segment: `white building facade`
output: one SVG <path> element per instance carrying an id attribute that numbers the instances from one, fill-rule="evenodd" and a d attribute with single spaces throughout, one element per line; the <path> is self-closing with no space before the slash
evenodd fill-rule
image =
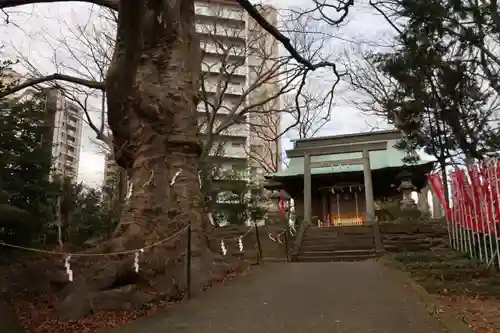
<path id="1" fill-rule="evenodd" d="M 225 171 L 238 171 L 245 169 L 244 178 L 253 182 L 263 179 L 268 170 L 264 170 L 260 162 L 251 158 L 256 151 L 263 160 L 278 160 L 281 155 L 279 141 L 271 142 L 262 139 L 263 135 L 257 135 L 251 123 L 259 123 L 259 119 L 250 119 L 251 112 L 239 117 L 242 110 L 264 94 L 271 93 L 277 86 L 270 83 L 259 83 L 256 88 L 251 85 L 262 76 L 256 75 L 260 68 L 272 65 L 272 60 L 278 53 L 277 42 L 249 17 L 245 10 L 234 0 L 200 0 L 195 4 L 196 26 L 203 57 L 201 65 L 202 73 L 201 92 L 203 97 L 197 106 L 199 131 L 206 139 L 207 132 L 216 133 L 210 135 L 215 139 L 211 154 L 214 159 L 213 165 L 218 165 Z M 105 177 L 103 185 L 109 188 L 113 182 L 116 166 L 111 156 L 107 156 L 105 162 Z M 263 7 L 261 11 L 271 24 L 277 24 L 277 11 L 271 7 Z M 272 133 L 278 133 L 280 124 L 278 119 L 273 119 L 271 128 L 264 123 L 256 129 L 261 133 L 268 130 Z M 252 52 L 252 48 L 260 49 L 261 52 Z M 261 56 L 263 53 L 269 55 L 265 59 Z M 263 137 L 273 137 L 271 133 Z M 281 165 L 280 159 L 277 165 Z"/>
<path id="2" fill-rule="evenodd" d="M 62 175 L 76 181 L 78 173 L 79 161 L 83 123 L 83 112 L 80 107 L 68 100 L 64 95 L 61 89 L 47 87 L 39 85 L 37 86 L 24 89 L 14 94 L 13 98 L 28 98 L 36 93 L 42 93 L 43 98 L 45 98 L 46 125 L 51 127 L 52 147 L 52 168 L 54 174 Z M 3 78 L 3 84 L 10 84 L 24 81 L 26 78 L 14 71 L 6 71 Z"/>
<path id="3" fill-rule="evenodd" d="M 211 153 L 218 152 L 219 162 L 224 170 L 240 169 L 243 165 L 248 168 L 248 175 L 251 180 L 260 180 L 267 173 L 259 161 L 251 157 L 258 153 L 259 159 L 278 159 L 280 155 L 279 140 L 271 141 L 262 139 L 272 137 L 271 133 L 277 133 L 279 129 L 279 119 L 269 122 L 260 122 L 252 112 L 246 112 L 239 121 L 235 121 L 242 110 L 264 95 L 279 87 L 269 83 L 255 83 L 263 78 L 261 67 L 269 66 L 278 53 L 277 42 L 255 22 L 235 0 L 207 0 L 197 2 L 195 6 L 196 18 L 196 29 L 199 35 L 203 55 L 202 64 L 203 87 L 202 94 L 206 100 L 201 100 L 198 106 L 200 133 L 205 133 L 211 129 L 216 141 Z M 263 6 L 261 12 L 271 24 L 276 24 L 277 12 L 273 7 Z M 256 135 L 257 132 L 269 131 L 269 135 Z M 210 117 L 214 117 L 212 127 L 208 125 Z M 223 131 L 217 131 L 222 125 Z M 258 127 L 251 125 L 261 123 Z M 229 122 L 231 126 L 224 126 Z"/>
<path id="4" fill-rule="evenodd" d="M 65 98 L 61 90 L 57 89 L 51 89 L 46 92 L 47 103 L 46 109 L 53 121 L 52 152 L 52 160 L 54 172 L 76 181 L 78 174 L 82 134 L 83 124 L 83 111 L 74 103 Z"/>

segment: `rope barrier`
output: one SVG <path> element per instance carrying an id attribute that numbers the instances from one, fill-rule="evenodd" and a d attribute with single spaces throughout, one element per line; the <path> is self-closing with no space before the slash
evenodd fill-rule
<path id="1" fill-rule="evenodd" d="M 240 235 L 235 237 L 229 237 L 223 238 L 225 237 L 216 237 L 212 235 L 208 234 L 204 232 L 203 233 L 205 236 L 213 240 L 226 241 L 237 241 L 238 239 L 246 237 L 254 228 L 254 226 L 251 226 L 247 231 Z"/>
<path id="2" fill-rule="evenodd" d="M 0 240 L 0 246 L 8 247 L 17 249 L 27 251 L 46 254 L 51 255 L 65 256 L 66 258 L 77 257 L 86 257 L 109 256 L 114 256 L 131 254 L 135 254 L 139 252 L 143 252 L 148 249 L 162 244 L 172 239 L 188 229 L 189 224 L 182 229 L 176 232 L 172 235 L 159 241 L 141 248 L 130 250 L 116 252 L 104 253 L 72 253 L 56 251 L 52 251 L 33 248 L 27 247 L 6 243 Z M 175 184 L 177 179 L 182 172 L 182 167 L 174 175 L 171 180 L 169 184 L 171 187 Z M 152 172 L 150 178 L 143 187 L 148 184 L 152 181 L 154 176 L 154 172 Z M 129 192 L 127 196 L 131 196 L 133 191 L 132 184 L 131 182 L 128 193 Z M 177 222 L 172 221 L 167 224 L 172 224 Z"/>
<path id="3" fill-rule="evenodd" d="M 179 235 L 188 229 L 190 225 L 188 225 L 183 228 L 170 236 L 152 244 L 136 249 L 116 252 L 102 253 L 73 253 L 56 251 L 52 251 L 33 248 L 27 247 L 6 243 L 0 240 L 0 246 L 8 247 L 17 249 L 27 251 L 46 254 L 51 255 L 78 257 L 85 257 L 108 256 L 117 256 L 122 255 L 133 254 L 137 252 L 142 252 L 149 249 L 162 244 L 170 240 Z"/>
<path id="4" fill-rule="evenodd" d="M 282 245 L 281 236 L 287 232 L 290 232 L 290 235 L 293 236 L 295 235 L 296 230 L 294 225 L 289 225 L 289 226 L 285 228 L 280 232 L 274 235 L 276 236 L 274 238 L 271 232 L 268 233 L 268 237 L 273 241 L 276 242 L 276 241 Z"/>

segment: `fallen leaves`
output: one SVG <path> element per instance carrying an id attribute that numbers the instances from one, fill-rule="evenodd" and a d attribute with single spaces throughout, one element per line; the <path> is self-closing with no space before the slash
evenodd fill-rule
<path id="1" fill-rule="evenodd" d="M 477 333 L 495 333 L 500 332 L 500 300 L 492 298 L 481 298 L 465 296 L 453 296 L 449 297 L 442 296 L 438 297 L 440 305 L 452 313 L 456 314 L 464 321 Z"/>
<path id="2" fill-rule="evenodd" d="M 92 333 L 111 328 L 130 322 L 141 317 L 149 316 L 159 311 L 165 311 L 185 301 L 185 296 L 180 301 L 172 302 L 162 301 L 156 300 L 146 304 L 139 311 L 111 311 L 98 313 L 87 317 L 72 321 L 62 322 L 57 319 L 56 312 L 57 297 L 53 295 L 46 295 L 42 297 L 35 298 L 28 295 L 18 295 L 12 302 L 13 307 L 18 317 L 22 324 L 29 333 Z M 247 274 L 248 268 L 235 271 L 228 274 L 222 279 L 212 281 L 205 286 L 204 290 L 223 284 L 237 277 Z"/>
<path id="3" fill-rule="evenodd" d="M 438 299 L 437 307 L 441 310 L 451 313 L 468 324 L 476 333 L 500 333 L 500 277 L 498 273 L 487 270 L 479 263 L 466 257 L 458 252 L 448 249 L 441 249 L 440 251 L 407 253 L 396 256 L 396 260 L 401 262 L 405 270 L 409 272 L 414 280 L 426 288 L 428 292 L 436 295 Z"/>

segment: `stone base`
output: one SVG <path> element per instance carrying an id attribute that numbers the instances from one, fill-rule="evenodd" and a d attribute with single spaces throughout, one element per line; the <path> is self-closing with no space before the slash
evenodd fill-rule
<path id="1" fill-rule="evenodd" d="M 402 200 L 400 203 L 400 207 L 402 211 L 407 210 L 414 210 L 418 209 L 418 207 L 416 203 L 412 200 Z"/>

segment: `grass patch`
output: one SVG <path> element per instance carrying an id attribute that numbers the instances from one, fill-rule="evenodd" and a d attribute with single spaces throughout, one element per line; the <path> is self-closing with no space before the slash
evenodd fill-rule
<path id="1" fill-rule="evenodd" d="M 409 273 L 415 281 L 419 283 L 427 289 L 430 293 L 442 295 L 462 295 L 480 297 L 493 297 L 500 298 L 500 274 L 487 269 L 477 260 L 469 258 L 463 254 L 449 249 L 439 249 L 441 250 L 429 251 L 399 253 L 392 256 L 392 258 L 398 267 Z"/>

